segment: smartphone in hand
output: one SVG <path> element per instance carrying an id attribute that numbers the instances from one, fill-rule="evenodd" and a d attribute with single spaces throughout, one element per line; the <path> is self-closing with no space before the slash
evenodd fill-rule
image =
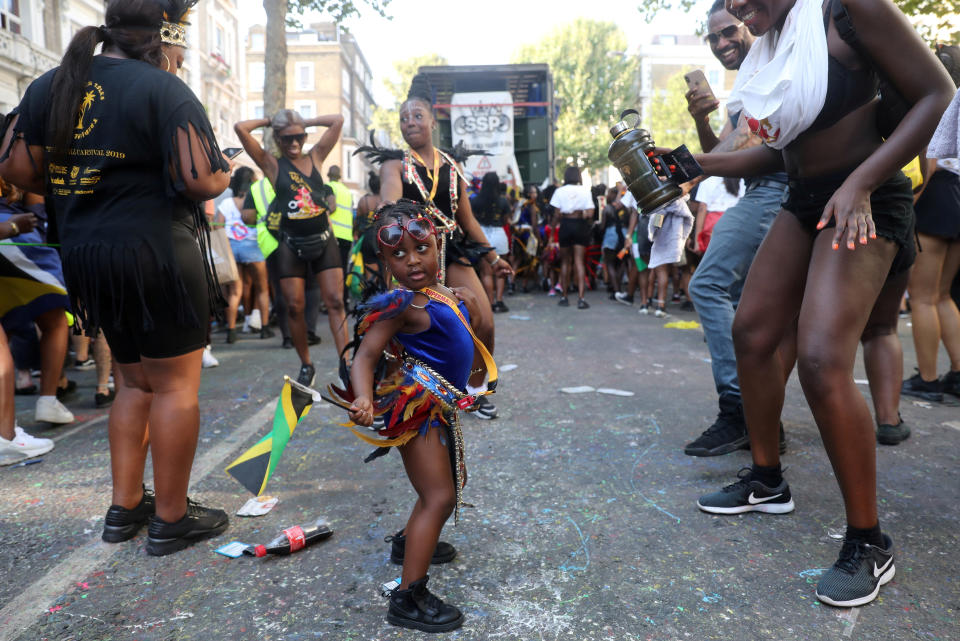
<path id="1" fill-rule="evenodd" d="M 228 158 L 232 160 L 241 154 L 245 150 L 241 147 L 230 147 L 222 150 L 222 153 Z"/>
<path id="2" fill-rule="evenodd" d="M 715 95 L 708 83 L 704 71 L 700 69 L 696 69 L 683 75 L 689 90 L 699 93 L 709 95 L 712 99 L 716 99 Z"/>

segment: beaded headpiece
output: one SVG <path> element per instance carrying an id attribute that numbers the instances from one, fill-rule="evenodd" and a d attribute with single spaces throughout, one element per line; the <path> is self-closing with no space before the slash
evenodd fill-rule
<path id="1" fill-rule="evenodd" d="M 173 45 L 187 48 L 186 27 L 189 23 L 187 21 L 192 6 L 196 4 L 197 0 L 168 0 L 168 10 L 164 12 L 163 20 L 160 27 L 161 43 L 168 45 Z"/>

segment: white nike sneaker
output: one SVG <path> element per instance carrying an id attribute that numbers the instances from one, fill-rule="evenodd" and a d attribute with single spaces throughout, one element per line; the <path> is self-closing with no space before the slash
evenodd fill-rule
<path id="1" fill-rule="evenodd" d="M 10 465 L 23 460 L 40 456 L 54 449 L 54 442 L 50 439 L 35 437 L 27 433 L 19 426 L 14 426 L 15 434 L 13 439 L 9 440 L 0 437 L 0 466 Z"/>
<path id="2" fill-rule="evenodd" d="M 259 332 L 262 328 L 262 321 L 259 309 L 254 309 L 248 318 L 249 320 L 249 327 L 251 332 Z"/>
<path id="3" fill-rule="evenodd" d="M 209 345 L 204 348 L 202 356 L 202 368 L 211 368 L 219 366 L 219 362 L 217 358 L 212 354 L 212 349 Z"/>
<path id="4" fill-rule="evenodd" d="M 38 398 L 35 409 L 35 422 L 45 422 L 57 424 L 68 424 L 74 422 L 75 418 L 73 414 L 54 396 L 42 396 Z"/>

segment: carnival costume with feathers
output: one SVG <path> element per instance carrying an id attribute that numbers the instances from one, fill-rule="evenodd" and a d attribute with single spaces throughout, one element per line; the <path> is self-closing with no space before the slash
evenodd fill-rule
<path id="1" fill-rule="evenodd" d="M 416 154 L 411 150 L 388 149 L 377 146 L 371 132 L 370 145 L 359 147 L 353 155 L 361 154 L 370 161 L 379 164 L 394 160 L 402 161 L 401 176 L 404 186 L 404 196 L 422 203 L 428 211 L 441 239 L 440 264 L 440 283 L 445 282 L 446 264 L 450 262 L 469 267 L 475 266 L 482 256 L 490 252 L 492 247 L 468 237 L 456 222 L 456 216 L 459 204 L 460 181 L 466 181 L 459 164 L 473 155 L 490 155 L 486 151 L 469 149 L 460 142 L 451 150 L 436 149 L 439 162 L 434 176 L 430 177 L 428 172 L 427 180 L 435 181 L 429 185 L 417 168 L 426 166 L 415 163 Z M 430 84 L 424 76 L 418 75 L 413 79 L 407 99 L 417 99 L 432 105 Z M 437 193 L 439 182 L 447 180 L 447 194 Z M 442 196 L 450 199 L 446 210 L 437 201 Z"/>
<path id="2" fill-rule="evenodd" d="M 496 388 L 497 369 L 489 353 L 473 332 L 465 315 L 456 300 L 430 287 L 419 291 L 429 298 L 426 308 L 431 318 L 431 328 L 418 334 L 394 336 L 374 372 L 374 416 L 383 419 L 383 427 L 377 431 L 381 438 L 376 438 L 351 426 L 353 433 L 362 440 L 378 448 L 364 460 L 368 462 L 389 453 L 389 448 L 402 446 L 418 435 L 424 435 L 432 427 L 441 429 L 449 453 L 457 496 L 455 519 L 459 512 L 466 475 L 459 410 L 472 406 L 477 397 L 466 393 L 457 386 L 465 386 L 473 358 L 473 347 L 482 354 L 490 375 L 487 394 Z M 355 329 L 355 339 L 351 345 L 357 346 L 365 333 L 377 321 L 393 318 L 404 312 L 412 303 L 417 292 L 398 288 L 374 296 L 358 307 L 363 314 Z M 327 391 L 347 403 L 352 403 L 357 395 L 349 384 L 344 390 L 330 384 Z M 438 304 L 438 309 L 431 313 L 431 304 Z M 443 373 L 456 381 L 451 382 Z M 423 349 L 429 340 L 428 350 Z"/>

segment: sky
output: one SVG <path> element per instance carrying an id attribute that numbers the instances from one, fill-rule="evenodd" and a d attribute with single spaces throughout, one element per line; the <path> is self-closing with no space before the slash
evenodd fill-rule
<path id="1" fill-rule="evenodd" d="M 482 2 L 455 0 L 424 2 L 420 0 L 393 0 L 387 9 L 393 20 L 386 20 L 368 9 L 360 19 L 353 18 L 346 23 L 371 67 L 374 79 L 374 96 L 378 103 L 389 104 L 390 98 L 381 80 L 393 74 L 393 62 L 431 53 L 438 53 L 455 65 L 503 64 L 509 62 L 514 51 L 524 44 L 537 42 L 554 29 L 579 17 L 616 22 L 627 35 L 629 52 L 656 33 L 677 34 L 694 33 L 699 18 L 710 8 L 711 0 L 701 0 L 690 15 L 677 12 L 665 13 L 648 26 L 632 0 L 587 0 L 580 2 L 569 0 L 486 0 Z M 250 25 L 266 22 L 261 0 L 239 0 L 243 35 Z M 304 24 L 309 24 L 311 16 L 303 18 Z"/>

